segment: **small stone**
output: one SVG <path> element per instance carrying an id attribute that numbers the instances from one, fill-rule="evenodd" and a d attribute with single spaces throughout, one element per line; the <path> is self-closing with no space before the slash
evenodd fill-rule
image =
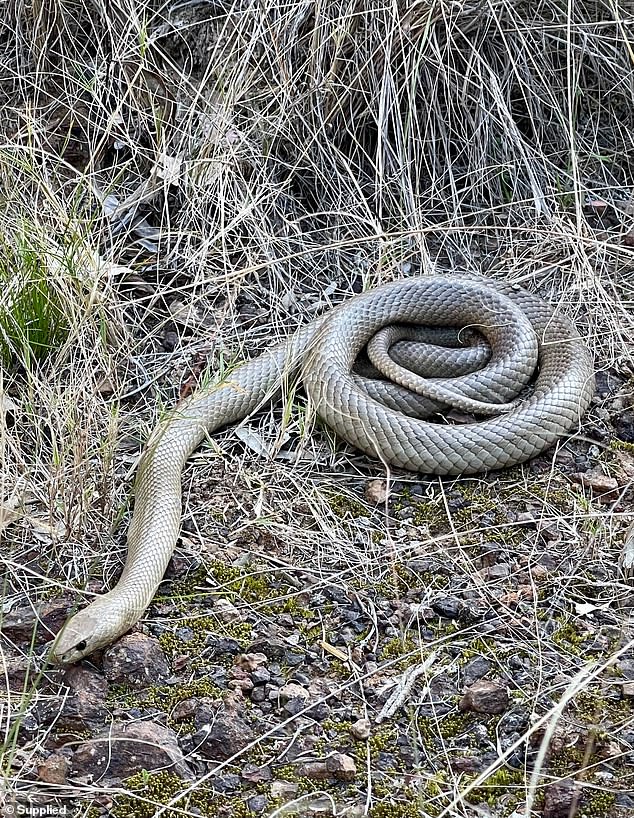
<path id="1" fill-rule="evenodd" d="M 297 784 L 281 780 L 276 780 L 271 783 L 270 790 L 271 799 L 279 799 L 284 802 L 293 798 L 298 794 L 299 789 L 299 785 Z"/>
<path id="2" fill-rule="evenodd" d="M 250 812 L 255 814 L 259 814 L 263 813 L 266 808 L 268 804 L 268 798 L 264 795 L 256 795 L 247 799 L 246 803 L 248 808 Z"/>
<path id="3" fill-rule="evenodd" d="M 251 763 L 247 763 L 242 770 L 241 775 L 244 780 L 254 784 L 266 783 L 272 780 L 272 774 L 271 769 L 268 765 L 260 766 Z"/>
<path id="4" fill-rule="evenodd" d="M 298 776 L 318 781 L 328 779 L 330 775 L 325 761 L 321 760 L 314 760 L 305 762 L 299 765 L 296 771 Z"/>
<path id="5" fill-rule="evenodd" d="M 619 483 L 615 478 L 607 476 L 597 467 L 586 472 L 578 472 L 570 475 L 571 480 L 585 487 L 590 488 L 600 502 L 608 503 L 618 498 Z"/>
<path id="6" fill-rule="evenodd" d="M 561 779 L 548 786 L 545 791 L 542 818 L 569 818 L 572 808 L 578 796 L 578 789 L 575 781 L 568 779 Z"/>
<path id="7" fill-rule="evenodd" d="M 509 702 L 509 695 L 506 687 L 496 682 L 488 680 L 482 679 L 473 684 L 464 694 L 459 704 L 459 709 L 488 714 L 500 714 L 504 712 L 508 706 Z"/>
<path id="8" fill-rule="evenodd" d="M 260 686 L 254 687 L 251 693 L 251 700 L 256 703 L 260 703 L 265 701 L 267 697 L 266 691 L 264 686 Z"/>
<path id="9" fill-rule="evenodd" d="M 326 766 L 328 770 L 336 780 L 350 782 L 356 777 L 357 771 L 356 765 L 354 759 L 348 755 L 340 753 L 334 753 L 326 759 Z"/>
<path id="10" fill-rule="evenodd" d="M 541 583 L 547 580 L 550 572 L 546 566 L 538 564 L 531 567 L 530 572 L 532 579 L 537 583 Z"/>
<path id="11" fill-rule="evenodd" d="M 503 579 L 508 577 L 511 573 L 511 568 L 508 564 L 504 563 L 497 563 L 486 569 L 486 574 L 488 578 L 493 580 L 498 579 Z"/>
<path id="12" fill-rule="evenodd" d="M 253 672 L 261 668 L 261 666 L 268 663 L 268 657 L 263 653 L 249 653 L 243 654 L 239 657 L 237 662 L 244 670 Z"/>
<path id="13" fill-rule="evenodd" d="M 629 698 L 634 697 L 634 681 L 628 681 L 622 684 L 622 696 Z"/>
<path id="14" fill-rule="evenodd" d="M 279 688 L 278 694 L 280 701 L 284 704 L 293 699 L 300 699 L 306 704 L 310 698 L 310 692 L 300 685 L 291 682 Z"/>
<path id="15" fill-rule="evenodd" d="M 67 782 L 67 776 L 70 765 L 69 760 L 65 757 L 57 753 L 53 753 L 40 764 L 37 766 L 37 775 L 40 780 L 46 783 L 58 785 L 65 785 Z"/>
<path id="16" fill-rule="evenodd" d="M 489 672 L 491 668 L 490 662 L 482 656 L 478 656 L 466 664 L 463 670 L 464 683 L 465 687 L 469 688 Z"/>
<path id="17" fill-rule="evenodd" d="M 263 667 L 260 667 L 251 672 L 250 677 L 254 685 L 258 685 L 265 684 L 270 681 L 271 675 L 268 669 Z"/>
<path id="18" fill-rule="evenodd" d="M 371 479 L 366 482 L 364 493 L 366 501 L 377 505 L 384 504 L 388 496 L 388 485 L 386 480 L 382 479 Z"/>
<path id="19" fill-rule="evenodd" d="M 455 620 L 459 618 L 465 607 L 463 601 L 455 597 L 446 597 L 432 602 L 432 607 L 436 614 L 444 618 Z"/>
<path id="20" fill-rule="evenodd" d="M 352 724 L 351 729 L 352 735 L 358 740 L 367 740 L 371 733 L 371 722 L 365 718 L 361 718 Z"/>
<path id="21" fill-rule="evenodd" d="M 170 670 L 165 655 L 157 639 L 148 636 L 142 633 L 131 633 L 124 636 L 105 652 L 103 658 L 104 675 L 110 683 L 125 685 L 138 689 L 150 687 L 153 683 L 162 682 L 170 676 Z"/>
<path id="22" fill-rule="evenodd" d="M 247 722 L 236 713 L 228 710 L 221 706 L 215 708 L 208 723 L 202 725 L 194 735 L 193 740 L 197 747 L 197 752 L 209 759 L 215 760 L 220 759 L 225 760 L 235 755 L 241 751 L 255 739 L 255 733 Z"/>
<path id="23" fill-rule="evenodd" d="M 229 623 L 241 620 L 241 615 L 235 606 L 226 598 L 217 599 L 212 610 L 224 623 Z"/>

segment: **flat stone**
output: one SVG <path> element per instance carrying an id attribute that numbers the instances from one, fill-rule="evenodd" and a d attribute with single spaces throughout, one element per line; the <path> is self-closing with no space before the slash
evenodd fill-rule
<path id="1" fill-rule="evenodd" d="M 97 782 L 101 785 L 117 783 L 144 770 L 150 771 L 166 769 L 183 779 L 191 779 L 193 775 L 179 747 L 177 734 L 170 729 L 150 721 L 111 725 L 98 736 L 79 745 L 75 751 L 71 764 L 72 777 L 86 783 Z"/>
<path id="2" fill-rule="evenodd" d="M 506 687 L 496 682 L 489 680 L 481 679 L 473 684 L 464 694 L 459 704 L 459 709 L 481 713 L 492 714 L 501 714 L 507 709 L 509 702 L 509 695 Z"/>

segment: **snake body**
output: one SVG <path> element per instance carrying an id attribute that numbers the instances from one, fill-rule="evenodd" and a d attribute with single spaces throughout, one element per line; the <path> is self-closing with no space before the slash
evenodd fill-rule
<path id="1" fill-rule="evenodd" d="M 559 437 L 577 427 L 594 391 L 593 360 L 572 322 L 541 299 L 520 288 L 473 277 L 421 276 L 392 282 L 351 298 L 259 356 L 237 367 L 224 381 L 199 389 L 153 431 L 139 463 L 135 488 L 135 507 L 128 538 L 128 556 L 120 579 L 114 589 L 99 597 L 69 620 L 54 644 L 51 657 L 61 664 L 69 664 L 114 641 L 136 623 L 152 600 L 174 550 L 179 533 L 181 513 L 181 475 L 184 464 L 203 438 L 217 429 L 245 418 L 278 392 L 284 378 L 300 375 L 314 410 L 340 437 L 384 464 L 423 473 L 453 475 L 483 472 L 524 462 L 555 443 Z M 388 325 L 431 326 L 432 340 L 443 327 L 475 327 L 490 345 L 490 360 L 482 370 L 445 378 L 425 378 L 388 359 L 384 371 L 395 382 L 360 376 L 354 362 L 366 345 L 375 361 L 381 361 L 390 342 Z M 483 416 L 483 420 L 453 424 L 432 422 L 424 416 L 449 406 Z M 517 397 L 533 376 L 537 365 L 538 371 L 529 397 Z"/>

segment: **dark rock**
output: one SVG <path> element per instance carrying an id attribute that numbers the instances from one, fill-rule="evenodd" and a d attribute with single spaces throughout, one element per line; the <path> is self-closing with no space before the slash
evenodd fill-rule
<path id="1" fill-rule="evenodd" d="M 235 712 L 231 712 L 218 705 L 217 711 L 209 722 L 201 726 L 193 737 L 198 752 L 206 758 L 213 760 L 225 760 L 240 752 L 254 740 L 256 736 L 249 724 Z"/>
<path id="2" fill-rule="evenodd" d="M 246 803 L 249 811 L 257 815 L 263 813 L 266 808 L 268 804 L 268 798 L 263 795 L 256 795 L 247 799 Z"/>
<path id="3" fill-rule="evenodd" d="M 264 702 L 267 696 L 264 686 L 258 686 L 253 689 L 251 693 L 251 700 L 257 703 Z"/>
<path id="4" fill-rule="evenodd" d="M 244 780 L 254 784 L 266 783 L 272 780 L 272 773 L 271 769 L 268 765 L 260 766 L 251 763 L 247 763 L 242 770 L 241 775 Z"/>
<path id="5" fill-rule="evenodd" d="M 236 640 L 231 638 L 225 637 L 218 638 L 211 635 L 206 639 L 206 647 L 209 651 L 211 656 L 231 654 L 229 655 L 235 655 L 241 653 L 242 649 L 240 643 Z"/>
<path id="6" fill-rule="evenodd" d="M 574 805 L 579 797 L 580 792 L 578 786 L 574 780 L 568 779 L 561 779 L 547 786 L 545 791 L 542 818 L 567 818 L 575 814 Z"/>
<path id="7" fill-rule="evenodd" d="M 264 653 L 270 660 L 285 661 L 287 651 L 289 646 L 284 641 L 274 638 L 258 640 L 250 645 L 248 649 L 250 653 Z M 273 670 L 269 668 L 272 674 Z"/>
<path id="8" fill-rule="evenodd" d="M 464 666 L 463 673 L 464 683 L 465 687 L 470 687 L 477 681 L 486 675 L 491 670 L 491 665 L 489 661 L 482 656 L 478 656 L 473 659 Z"/>
<path id="9" fill-rule="evenodd" d="M 39 701 L 35 709 L 36 717 L 41 724 L 54 724 L 55 734 L 83 732 L 87 729 L 100 728 L 107 718 L 107 709 L 104 702 L 108 691 L 108 684 L 101 674 L 87 665 L 76 665 L 67 669 L 64 674 L 64 681 L 71 691 L 63 700 L 60 707 L 60 699 Z"/>
<path id="10" fill-rule="evenodd" d="M 127 634 L 103 653 L 103 669 L 107 680 L 114 684 L 123 684 L 138 689 L 144 688 L 163 681 L 169 677 L 170 671 L 165 655 L 157 639 L 136 632 Z"/>
<path id="11" fill-rule="evenodd" d="M 250 677 L 254 685 L 258 685 L 265 684 L 270 681 L 271 675 L 268 669 L 264 667 L 260 667 L 251 672 Z"/>
<path id="12" fill-rule="evenodd" d="M 497 682 L 489 680 L 481 679 L 470 687 L 463 696 L 459 704 L 459 709 L 489 714 L 500 714 L 504 712 L 508 706 L 509 702 L 509 696 L 507 688 Z"/>
<path id="13" fill-rule="evenodd" d="M 464 605 L 463 601 L 455 597 L 445 597 L 445 598 L 434 601 L 431 606 L 436 614 L 444 618 L 453 619 L 451 620 L 459 619 L 464 610 Z"/>
<path id="14" fill-rule="evenodd" d="M 634 443 L 634 410 L 627 410 L 622 412 L 621 412 L 613 418 L 612 423 L 618 438 L 622 441 L 630 443 Z"/>
<path id="15" fill-rule="evenodd" d="M 213 783 L 214 789 L 219 792 L 234 792 L 237 790 L 241 789 L 242 783 L 240 776 L 236 774 L 227 774 L 227 775 L 214 779 Z"/>
<path id="16" fill-rule="evenodd" d="M 6 637 L 19 644 L 25 642 L 36 646 L 40 646 L 50 641 L 60 630 L 65 623 L 73 607 L 70 599 L 59 599 L 49 601 L 37 606 L 29 605 L 22 605 L 14 608 L 4 614 L 0 620 L 0 630 Z"/>
<path id="17" fill-rule="evenodd" d="M 143 770 L 149 771 L 166 769 L 184 779 L 192 779 L 192 773 L 179 747 L 176 734 L 170 729 L 152 722 L 135 722 L 127 724 L 114 724 L 97 737 L 79 745 L 73 755 L 71 770 L 72 777 L 86 783 L 99 783 L 103 785 L 118 782 Z"/>

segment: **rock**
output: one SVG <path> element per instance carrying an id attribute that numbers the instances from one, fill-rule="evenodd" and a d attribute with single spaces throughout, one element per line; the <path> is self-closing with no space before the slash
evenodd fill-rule
<path id="1" fill-rule="evenodd" d="M 282 640 L 274 638 L 257 640 L 249 646 L 249 653 L 256 653 L 260 652 L 267 656 L 269 660 L 280 661 L 284 661 L 286 657 L 286 653 L 289 646 Z"/>
<path id="2" fill-rule="evenodd" d="M 255 795 L 247 799 L 246 803 L 249 811 L 257 815 L 263 813 L 266 808 L 268 804 L 268 798 L 263 795 Z"/>
<path id="3" fill-rule="evenodd" d="M 254 784 L 266 783 L 272 780 L 272 773 L 271 769 L 268 765 L 260 766 L 251 763 L 247 763 L 242 770 L 241 775 L 244 780 Z"/>
<path id="4" fill-rule="evenodd" d="M 386 502 L 388 495 L 388 485 L 386 480 L 382 479 L 372 479 L 367 481 L 364 490 L 364 496 L 367 502 L 378 505 L 383 504 Z"/>
<path id="5" fill-rule="evenodd" d="M 279 688 L 278 695 L 282 705 L 294 699 L 300 699 L 303 703 L 307 703 L 310 698 L 310 692 L 298 684 L 290 682 Z"/>
<path id="6" fill-rule="evenodd" d="M 46 783 L 58 785 L 65 785 L 67 782 L 67 776 L 70 766 L 69 760 L 64 756 L 57 753 L 53 753 L 37 766 L 37 775 L 40 780 Z"/>
<path id="7" fill-rule="evenodd" d="M 299 793 L 299 785 L 297 784 L 281 780 L 276 780 L 271 783 L 270 790 L 271 799 L 279 799 L 284 802 L 293 798 Z"/>
<path id="8" fill-rule="evenodd" d="M 496 682 L 489 680 L 481 679 L 473 684 L 464 694 L 459 704 L 459 709 L 488 714 L 500 714 L 504 712 L 508 706 L 509 702 L 509 695 L 506 687 Z"/>
<path id="9" fill-rule="evenodd" d="M 61 708 L 59 699 L 41 701 L 36 705 L 35 714 L 41 724 L 54 724 L 54 730 L 56 734 L 84 732 L 88 730 L 100 728 L 106 720 L 108 713 L 104 702 L 108 691 L 108 684 L 101 674 L 87 665 L 76 665 L 67 669 L 64 674 L 64 681 L 71 691 L 62 701 Z"/>
<path id="10" fill-rule="evenodd" d="M 217 615 L 223 622 L 228 623 L 239 621 L 242 619 L 241 615 L 235 606 L 227 598 L 222 598 L 215 601 L 213 608 L 213 613 Z"/>
<path id="11" fill-rule="evenodd" d="M 209 650 L 210 656 L 214 657 L 218 655 L 224 655 L 229 654 L 233 655 L 240 654 L 242 650 L 240 643 L 235 639 L 227 637 L 216 637 L 210 634 L 206 640 L 205 645 Z"/>
<path id="12" fill-rule="evenodd" d="M 351 734 L 358 740 L 367 740 L 371 733 L 371 723 L 367 718 L 362 718 L 353 723 L 351 727 Z"/>
<path id="13" fill-rule="evenodd" d="M 163 681 L 169 677 L 170 669 L 164 653 L 157 639 L 141 633 L 128 633 L 103 653 L 103 668 L 106 679 L 113 684 L 123 684 L 137 689 L 141 689 Z"/>
<path id="14" fill-rule="evenodd" d="M 489 672 L 491 668 L 490 662 L 482 656 L 478 656 L 473 659 L 464 666 L 463 673 L 464 683 L 465 687 L 470 687 Z"/>
<path id="15" fill-rule="evenodd" d="M 579 790 L 575 781 L 570 779 L 561 779 L 546 787 L 542 814 L 542 818 L 567 818 L 574 813 L 574 805 L 579 795 Z"/>
<path id="16" fill-rule="evenodd" d="M 617 479 L 605 475 L 598 466 L 586 472 L 577 472 L 570 475 L 571 480 L 585 487 L 590 488 L 600 502 L 609 503 L 618 498 L 618 493 L 619 485 Z"/>
<path id="17" fill-rule="evenodd" d="M 487 578 L 492 580 L 499 579 L 503 579 L 509 577 L 511 573 L 511 566 L 506 563 L 497 563 L 486 569 L 486 574 Z"/>
<path id="18" fill-rule="evenodd" d="M 329 772 L 336 780 L 341 781 L 350 782 L 356 777 L 357 771 L 356 765 L 354 760 L 350 755 L 339 753 L 334 753 L 326 759 L 326 765 Z"/>
<path id="19" fill-rule="evenodd" d="M 209 760 L 225 760 L 237 754 L 252 742 L 256 737 L 255 733 L 247 722 L 235 712 L 229 711 L 218 705 L 215 712 L 207 723 L 201 725 L 193 737 L 197 752 Z M 200 719 L 196 718 L 197 727 L 200 723 Z"/>
<path id="20" fill-rule="evenodd" d="M 538 584 L 542 583 L 547 580 L 550 572 L 547 567 L 543 565 L 538 564 L 534 565 L 530 568 L 530 573 L 533 580 Z"/>
<path id="21" fill-rule="evenodd" d="M 251 672 L 250 677 L 254 685 L 261 685 L 270 682 L 271 675 L 268 669 L 263 667 L 259 667 Z"/>
<path id="22" fill-rule="evenodd" d="M 36 646 L 40 646 L 50 641 L 52 633 L 58 633 L 66 621 L 72 608 L 71 599 L 58 599 L 43 603 L 39 606 L 23 605 L 14 608 L 4 614 L 0 620 L 0 630 L 6 637 L 19 644 L 25 642 Z"/>
<path id="23" fill-rule="evenodd" d="M 629 698 L 634 697 L 634 681 L 628 681 L 622 684 L 622 693 L 623 697 Z"/>
<path id="24" fill-rule="evenodd" d="M 454 620 L 459 619 L 465 608 L 463 601 L 455 597 L 446 597 L 432 602 L 432 608 L 437 615 L 442 617 Z"/>
<path id="25" fill-rule="evenodd" d="M 354 780 L 357 772 L 355 761 L 351 756 L 340 753 L 334 753 L 325 759 L 309 761 L 298 765 L 297 770 L 298 776 L 309 778 L 313 780 L 324 780 L 331 779 L 348 782 Z"/>
<path id="26" fill-rule="evenodd" d="M 193 775 L 179 747 L 177 736 L 172 730 L 152 722 L 133 722 L 125 724 L 114 724 L 95 738 L 80 744 L 73 755 L 71 769 L 72 776 L 84 783 L 99 782 L 100 786 L 111 785 L 144 770 L 149 771 L 166 769 L 183 779 L 191 779 Z"/>
<path id="27" fill-rule="evenodd" d="M 262 653 L 247 653 L 241 655 L 238 659 L 237 663 L 243 670 L 253 672 L 259 669 L 263 665 L 267 664 L 268 658 L 266 654 Z"/>

